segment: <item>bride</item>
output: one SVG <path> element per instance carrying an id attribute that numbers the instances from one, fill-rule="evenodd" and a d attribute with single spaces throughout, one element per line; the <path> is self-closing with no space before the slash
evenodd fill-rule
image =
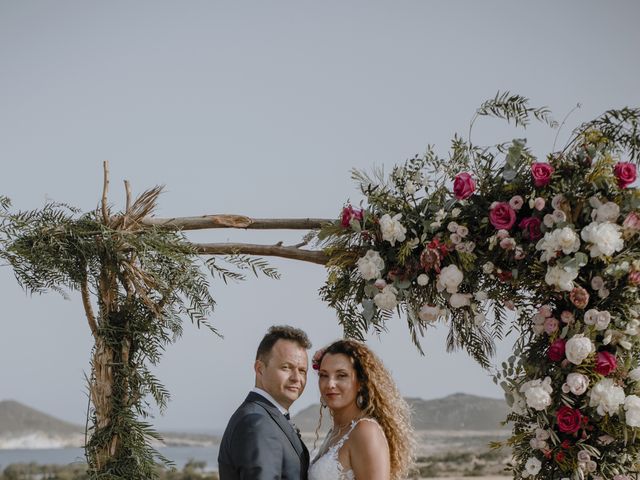
<path id="1" fill-rule="evenodd" d="M 323 408 L 328 406 L 333 420 L 333 426 L 312 462 L 309 471 L 309 480 L 398 480 L 407 476 L 413 454 L 413 438 L 408 405 L 401 397 L 389 373 L 374 353 L 362 343 L 352 340 L 339 340 L 313 355 L 313 366 L 319 373 L 319 386 Z"/>

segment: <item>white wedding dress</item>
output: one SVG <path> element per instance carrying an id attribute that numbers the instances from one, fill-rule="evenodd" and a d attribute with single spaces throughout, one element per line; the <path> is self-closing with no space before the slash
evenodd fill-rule
<path id="1" fill-rule="evenodd" d="M 371 418 L 360 418 L 362 419 L 352 421 L 351 425 L 347 432 L 333 445 L 326 449 L 326 444 L 330 438 L 329 434 L 320 448 L 318 452 L 325 452 L 321 455 L 316 457 L 313 461 L 309 469 L 308 476 L 308 480 L 354 480 L 354 475 L 353 471 L 349 469 L 345 470 L 343 466 L 339 461 L 338 454 L 344 443 L 348 440 L 349 436 L 359 422 L 364 420 L 373 422 L 381 428 L 377 421 Z"/>

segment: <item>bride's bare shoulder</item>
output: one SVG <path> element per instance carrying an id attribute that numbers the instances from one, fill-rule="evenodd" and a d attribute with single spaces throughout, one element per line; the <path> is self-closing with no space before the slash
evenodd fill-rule
<path id="1" fill-rule="evenodd" d="M 379 449 L 377 448 L 387 449 L 387 441 L 383 429 L 375 419 L 365 418 L 360 420 L 354 429 L 351 435 L 353 446 L 357 448 L 359 447 L 367 450 L 370 448 Z"/>

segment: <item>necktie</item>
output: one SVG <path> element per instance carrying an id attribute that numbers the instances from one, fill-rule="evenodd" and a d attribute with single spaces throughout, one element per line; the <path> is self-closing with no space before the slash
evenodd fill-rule
<path id="1" fill-rule="evenodd" d="M 289 412 L 286 412 L 284 415 L 285 418 L 289 421 L 290 421 L 290 416 Z"/>

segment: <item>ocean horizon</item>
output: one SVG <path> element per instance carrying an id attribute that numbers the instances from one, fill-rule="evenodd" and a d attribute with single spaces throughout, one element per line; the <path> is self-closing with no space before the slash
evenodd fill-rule
<path id="1" fill-rule="evenodd" d="M 84 450 L 81 448 L 60 448 L 56 449 L 8 449 L 0 450 L 0 471 L 12 464 L 25 463 L 30 463 L 34 462 L 41 465 L 68 465 L 80 463 L 85 463 Z M 218 445 L 204 447 L 169 447 L 159 448 L 158 451 L 167 458 L 175 463 L 176 468 L 181 469 L 191 460 L 206 462 L 206 471 L 217 471 L 217 463 Z"/>

